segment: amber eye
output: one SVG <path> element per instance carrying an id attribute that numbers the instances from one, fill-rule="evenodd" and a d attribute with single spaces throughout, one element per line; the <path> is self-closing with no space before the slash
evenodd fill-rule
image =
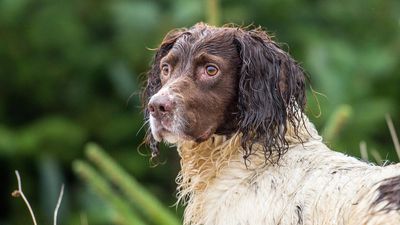
<path id="1" fill-rule="evenodd" d="M 218 72 L 218 68 L 217 67 L 212 65 L 208 65 L 207 67 L 206 65 L 206 71 L 207 75 L 211 76 L 215 76 Z"/>
<path id="2" fill-rule="evenodd" d="M 163 64 L 161 69 L 162 75 L 167 76 L 169 75 L 170 69 L 169 65 L 165 64 Z"/>

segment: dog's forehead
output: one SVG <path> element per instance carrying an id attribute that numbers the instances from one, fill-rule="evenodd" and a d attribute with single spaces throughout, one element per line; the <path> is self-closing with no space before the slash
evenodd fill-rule
<path id="1" fill-rule="evenodd" d="M 218 55 L 228 50 L 232 50 L 233 44 L 234 35 L 229 29 L 217 28 L 208 28 L 198 29 L 194 28 L 185 33 L 177 39 L 171 51 L 177 54 L 183 54 L 183 56 L 193 56 L 197 53 L 204 52 L 204 51 L 212 54 Z"/>

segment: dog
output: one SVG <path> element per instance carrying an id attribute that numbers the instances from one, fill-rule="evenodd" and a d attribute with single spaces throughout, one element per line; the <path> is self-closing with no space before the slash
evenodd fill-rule
<path id="1" fill-rule="evenodd" d="M 301 66 L 260 28 L 244 28 L 232 26 L 214 27 L 201 22 L 188 29 L 175 29 L 168 33 L 156 51 L 151 68 L 148 73 L 147 84 L 143 92 L 144 115 L 151 126 L 146 138 L 154 157 L 158 154 L 158 143 L 163 141 L 177 146 L 181 161 L 181 170 L 177 178 L 178 188 L 178 201 L 186 205 L 183 221 L 184 225 L 243 225 L 330 224 L 353 225 L 400 224 L 400 165 L 376 166 L 331 150 L 325 144 L 304 112 L 306 101 L 305 91 L 307 78 Z"/>

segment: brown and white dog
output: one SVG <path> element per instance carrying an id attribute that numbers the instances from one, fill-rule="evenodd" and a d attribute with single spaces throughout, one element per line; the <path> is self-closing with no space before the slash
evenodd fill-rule
<path id="1" fill-rule="evenodd" d="M 374 166 L 329 149 L 303 112 L 305 105 L 305 76 L 302 68 L 261 29 L 247 29 L 235 27 L 215 27 L 200 23 L 189 29 L 174 30 L 167 34 L 156 53 L 152 67 L 148 74 L 148 82 L 143 94 L 146 120 L 149 120 L 151 132 L 146 136 L 154 155 L 158 153 L 157 143 L 161 141 L 176 144 L 181 158 L 181 171 L 177 179 L 179 200 L 186 204 L 184 224 L 201 225 L 316 224 L 400 224 L 400 165 Z"/>

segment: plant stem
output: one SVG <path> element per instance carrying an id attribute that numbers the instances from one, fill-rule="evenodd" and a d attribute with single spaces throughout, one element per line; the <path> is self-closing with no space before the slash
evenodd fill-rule
<path id="1" fill-rule="evenodd" d="M 18 184 L 18 191 L 15 195 L 13 192 L 13 196 L 15 196 L 20 195 L 23 199 L 28 208 L 32 218 L 34 225 L 37 225 L 36 219 L 32 209 L 29 203 L 29 202 L 25 196 L 22 189 L 22 185 L 20 176 L 18 171 L 16 169 L 15 173 L 17 178 Z"/>
<path id="2" fill-rule="evenodd" d="M 61 188 L 61 189 L 58 200 L 56 206 L 54 213 L 54 225 L 57 225 L 57 219 L 58 211 L 60 207 L 63 196 L 64 190 L 64 183 Z"/>
<path id="3" fill-rule="evenodd" d="M 98 146 L 94 144 L 88 144 L 86 148 L 86 153 L 88 158 L 95 163 L 104 174 L 116 185 L 121 188 L 121 189 L 129 199 L 136 203 L 148 217 L 150 219 L 156 224 L 165 225 L 176 225 L 180 224 L 176 217 L 169 212 L 161 203 L 138 182 L 118 165 L 113 159 L 109 156 Z"/>
<path id="4" fill-rule="evenodd" d="M 352 112 L 352 108 L 348 105 L 340 105 L 332 114 L 328 120 L 328 121 L 322 133 L 322 135 L 327 142 L 329 142 L 335 139 L 342 129 L 351 116 Z"/>
<path id="5" fill-rule="evenodd" d="M 111 203 L 111 204 L 119 215 L 120 218 L 124 218 L 120 221 L 125 225 L 146 225 L 142 221 L 123 199 L 114 193 L 112 189 L 105 179 L 98 174 L 93 167 L 86 163 L 78 160 L 73 163 L 73 168 L 76 174 L 77 174 L 87 182 L 91 186 L 92 186 L 103 199 Z"/>
<path id="6" fill-rule="evenodd" d="M 392 120 L 389 114 L 387 114 L 386 117 L 386 119 L 389 129 L 394 145 L 398 158 L 400 159 L 400 146 L 398 137 Z"/>
<path id="7" fill-rule="evenodd" d="M 217 0 L 207 0 L 207 10 L 206 8 L 207 14 L 207 22 L 212 25 L 217 26 L 219 25 L 219 1 Z"/>

